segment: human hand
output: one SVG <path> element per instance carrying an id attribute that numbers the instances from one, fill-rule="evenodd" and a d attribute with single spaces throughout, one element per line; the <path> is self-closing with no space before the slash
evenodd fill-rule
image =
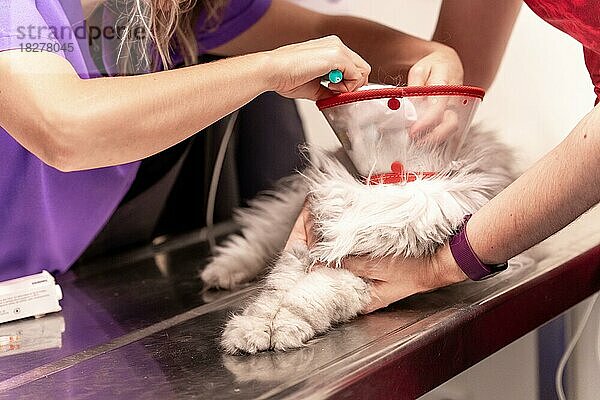
<path id="1" fill-rule="evenodd" d="M 371 302 L 362 312 L 369 313 L 378 309 L 383 308 L 394 302 L 415 294 L 432 290 L 466 280 L 466 276 L 456 263 L 447 244 L 437 250 L 432 257 L 413 258 L 391 257 L 373 258 L 366 256 L 348 257 L 343 260 L 343 267 L 358 276 L 370 282 L 371 294 Z M 285 248 L 289 249 L 297 242 L 305 243 L 309 249 L 314 245 L 316 239 L 313 228 L 314 222 L 307 206 L 305 204 L 293 228 Z"/>
<path id="2" fill-rule="evenodd" d="M 271 89 L 286 97 L 295 98 L 304 98 L 315 100 L 331 96 L 335 92 L 346 92 L 353 91 L 362 86 L 367 84 L 371 68 L 360 56 L 344 45 L 342 41 L 336 36 L 327 37 L 285 46 L 265 53 L 270 56 L 271 78 Z M 343 81 L 337 84 L 331 84 L 327 87 L 321 85 L 321 78 L 333 69 L 337 69 L 343 72 Z"/>
<path id="3" fill-rule="evenodd" d="M 451 48 L 444 45 L 431 42 L 435 45 L 434 50 L 414 64 L 410 69 L 408 75 L 408 86 L 447 85 L 461 85 L 463 82 L 463 75 L 464 73 L 461 61 L 457 53 Z"/>
<path id="4" fill-rule="evenodd" d="M 296 221 L 285 246 L 285 250 L 289 250 L 295 243 L 300 242 L 304 244 L 309 248 L 313 246 L 315 242 L 315 238 L 313 228 L 313 220 L 311 216 L 308 208 L 305 203 Z"/>
<path id="5" fill-rule="evenodd" d="M 413 65 L 408 74 L 408 86 L 445 85 L 463 85 L 463 69 L 461 61 L 458 55 L 452 48 L 436 43 L 436 49 Z M 409 134 L 413 139 L 424 142 L 435 143 L 443 142 L 451 135 L 457 131 L 458 125 L 458 117 L 454 111 L 447 108 L 448 102 L 447 98 L 431 96 L 423 100 L 429 103 L 426 107 L 426 113 L 419 115 L 419 119 L 412 125 Z"/>
<path id="6" fill-rule="evenodd" d="M 376 259 L 364 256 L 358 257 L 350 257 L 343 262 L 344 267 L 356 275 L 370 282 L 371 296 L 371 303 L 366 306 L 362 313 L 369 313 L 378 309 L 383 308 L 394 302 L 415 294 L 432 290 L 465 280 L 468 278 L 455 262 L 447 244 L 437 251 L 433 256 L 419 258 L 385 257 Z"/>

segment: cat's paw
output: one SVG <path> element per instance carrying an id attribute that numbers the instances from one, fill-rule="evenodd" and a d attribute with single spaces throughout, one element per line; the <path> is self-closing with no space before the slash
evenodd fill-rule
<path id="1" fill-rule="evenodd" d="M 221 345 L 225 352 L 232 354 L 247 353 L 252 354 L 269 349 L 271 344 L 271 328 L 269 319 L 261 317 L 246 315 L 234 315 L 228 322 L 223 333 L 221 340 Z"/>
<path id="2" fill-rule="evenodd" d="M 223 259 L 216 257 L 207 265 L 201 273 L 200 277 L 204 283 L 204 286 L 208 288 L 233 289 L 251 281 L 257 274 L 248 268 L 239 261 L 233 260 L 231 258 Z"/>
<path id="3" fill-rule="evenodd" d="M 303 319 L 292 313 L 288 310 L 284 308 L 279 310 L 272 323 L 272 331 L 270 348 L 279 351 L 284 351 L 302 347 L 311 339 L 315 336 L 315 332 L 311 325 Z"/>
<path id="4" fill-rule="evenodd" d="M 280 309 L 274 318 L 262 317 L 247 315 L 234 315 L 227 324 L 221 339 L 221 346 L 228 354 L 236 354 L 245 353 L 254 354 L 261 351 L 269 350 L 284 351 L 303 347 L 307 341 L 315 336 L 315 331 L 308 323 L 286 309 Z"/>

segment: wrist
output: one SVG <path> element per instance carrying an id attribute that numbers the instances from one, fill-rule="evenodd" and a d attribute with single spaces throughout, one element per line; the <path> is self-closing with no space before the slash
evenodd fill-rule
<path id="1" fill-rule="evenodd" d="M 491 239 L 486 240 L 482 236 L 479 223 L 480 219 L 474 214 L 473 218 L 470 219 L 468 224 L 465 225 L 466 236 L 469 237 L 469 242 L 472 249 L 482 263 L 494 265 L 495 264 L 499 264 L 506 261 L 493 256 L 493 246 L 485 246 L 484 243 L 492 243 Z"/>
<path id="2" fill-rule="evenodd" d="M 260 94 L 270 91 L 276 91 L 277 89 L 278 78 L 279 74 L 276 67 L 275 58 L 271 50 L 247 55 L 246 57 L 249 57 L 249 61 L 252 66 L 252 79 L 257 83 Z"/>
<path id="3" fill-rule="evenodd" d="M 463 223 L 455 234 L 449 239 L 449 247 L 451 254 L 459 268 L 472 280 L 476 281 L 488 278 L 504 270 L 509 266 L 507 262 L 499 264 L 486 264 L 482 262 L 471 246 L 467 233 L 468 222 L 471 217 L 471 213 L 464 217 Z"/>
<path id="4" fill-rule="evenodd" d="M 448 243 L 446 243 L 436 251 L 432 258 L 432 269 L 434 273 L 434 280 L 436 287 L 441 287 L 464 281 L 468 279 L 467 275 L 463 271 L 456 262 L 453 256 Z"/>
<path id="5" fill-rule="evenodd" d="M 460 60 L 458 54 L 453 48 L 441 43 L 432 40 L 428 41 L 423 40 L 421 47 L 418 51 L 416 55 L 419 59 L 429 56 L 433 54 L 442 54 L 453 58 L 457 58 Z"/>
<path id="6" fill-rule="evenodd" d="M 283 51 L 280 48 L 256 54 L 261 58 L 256 64 L 260 70 L 256 73 L 261 76 L 266 86 L 266 91 L 271 91 L 279 93 L 288 91 L 294 87 L 294 76 L 293 76 L 297 66 L 290 66 L 288 52 Z"/>

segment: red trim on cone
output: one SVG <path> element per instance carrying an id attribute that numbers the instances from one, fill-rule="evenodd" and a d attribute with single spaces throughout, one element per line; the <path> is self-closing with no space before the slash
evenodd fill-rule
<path id="1" fill-rule="evenodd" d="M 344 104 L 365 100 L 393 97 L 403 98 L 404 97 L 427 96 L 465 96 L 483 99 L 485 93 L 484 89 L 478 87 L 457 85 L 435 85 L 431 86 L 415 86 L 386 88 L 372 89 L 343 93 L 317 101 L 316 104 L 320 110 Z"/>

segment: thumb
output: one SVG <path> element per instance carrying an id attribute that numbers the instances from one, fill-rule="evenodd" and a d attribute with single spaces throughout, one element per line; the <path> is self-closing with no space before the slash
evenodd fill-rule
<path id="1" fill-rule="evenodd" d="M 313 81 L 308 84 L 311 85 L 316 85 L 316 93 L 313 99 L 314 101 L 319 100 L 333 96 L 334 94 L 331 90 L 320 83 L 320 80 L 316 81 Z"/>
<path id="2" fill-rule="evenodd" d="M 294 90 L 293 95 L 294 98 L 303 98 L 315 101 L 333 96 L 334 93 L 329 89 L 320 83 L 320 79 L 316 79 L 308 82 Z"/>
<path id="3" fill-rule="evenodd" d="M 351 272 L 355 275 L 359 277 L 370 279 L 375 279 L 375 277 L 371 276 L 373 273 L 373 261 L 370 257 L 362 256 L 351 256 L 343 259 L 342 266 L 343 264 L 343 268 Z"/>

